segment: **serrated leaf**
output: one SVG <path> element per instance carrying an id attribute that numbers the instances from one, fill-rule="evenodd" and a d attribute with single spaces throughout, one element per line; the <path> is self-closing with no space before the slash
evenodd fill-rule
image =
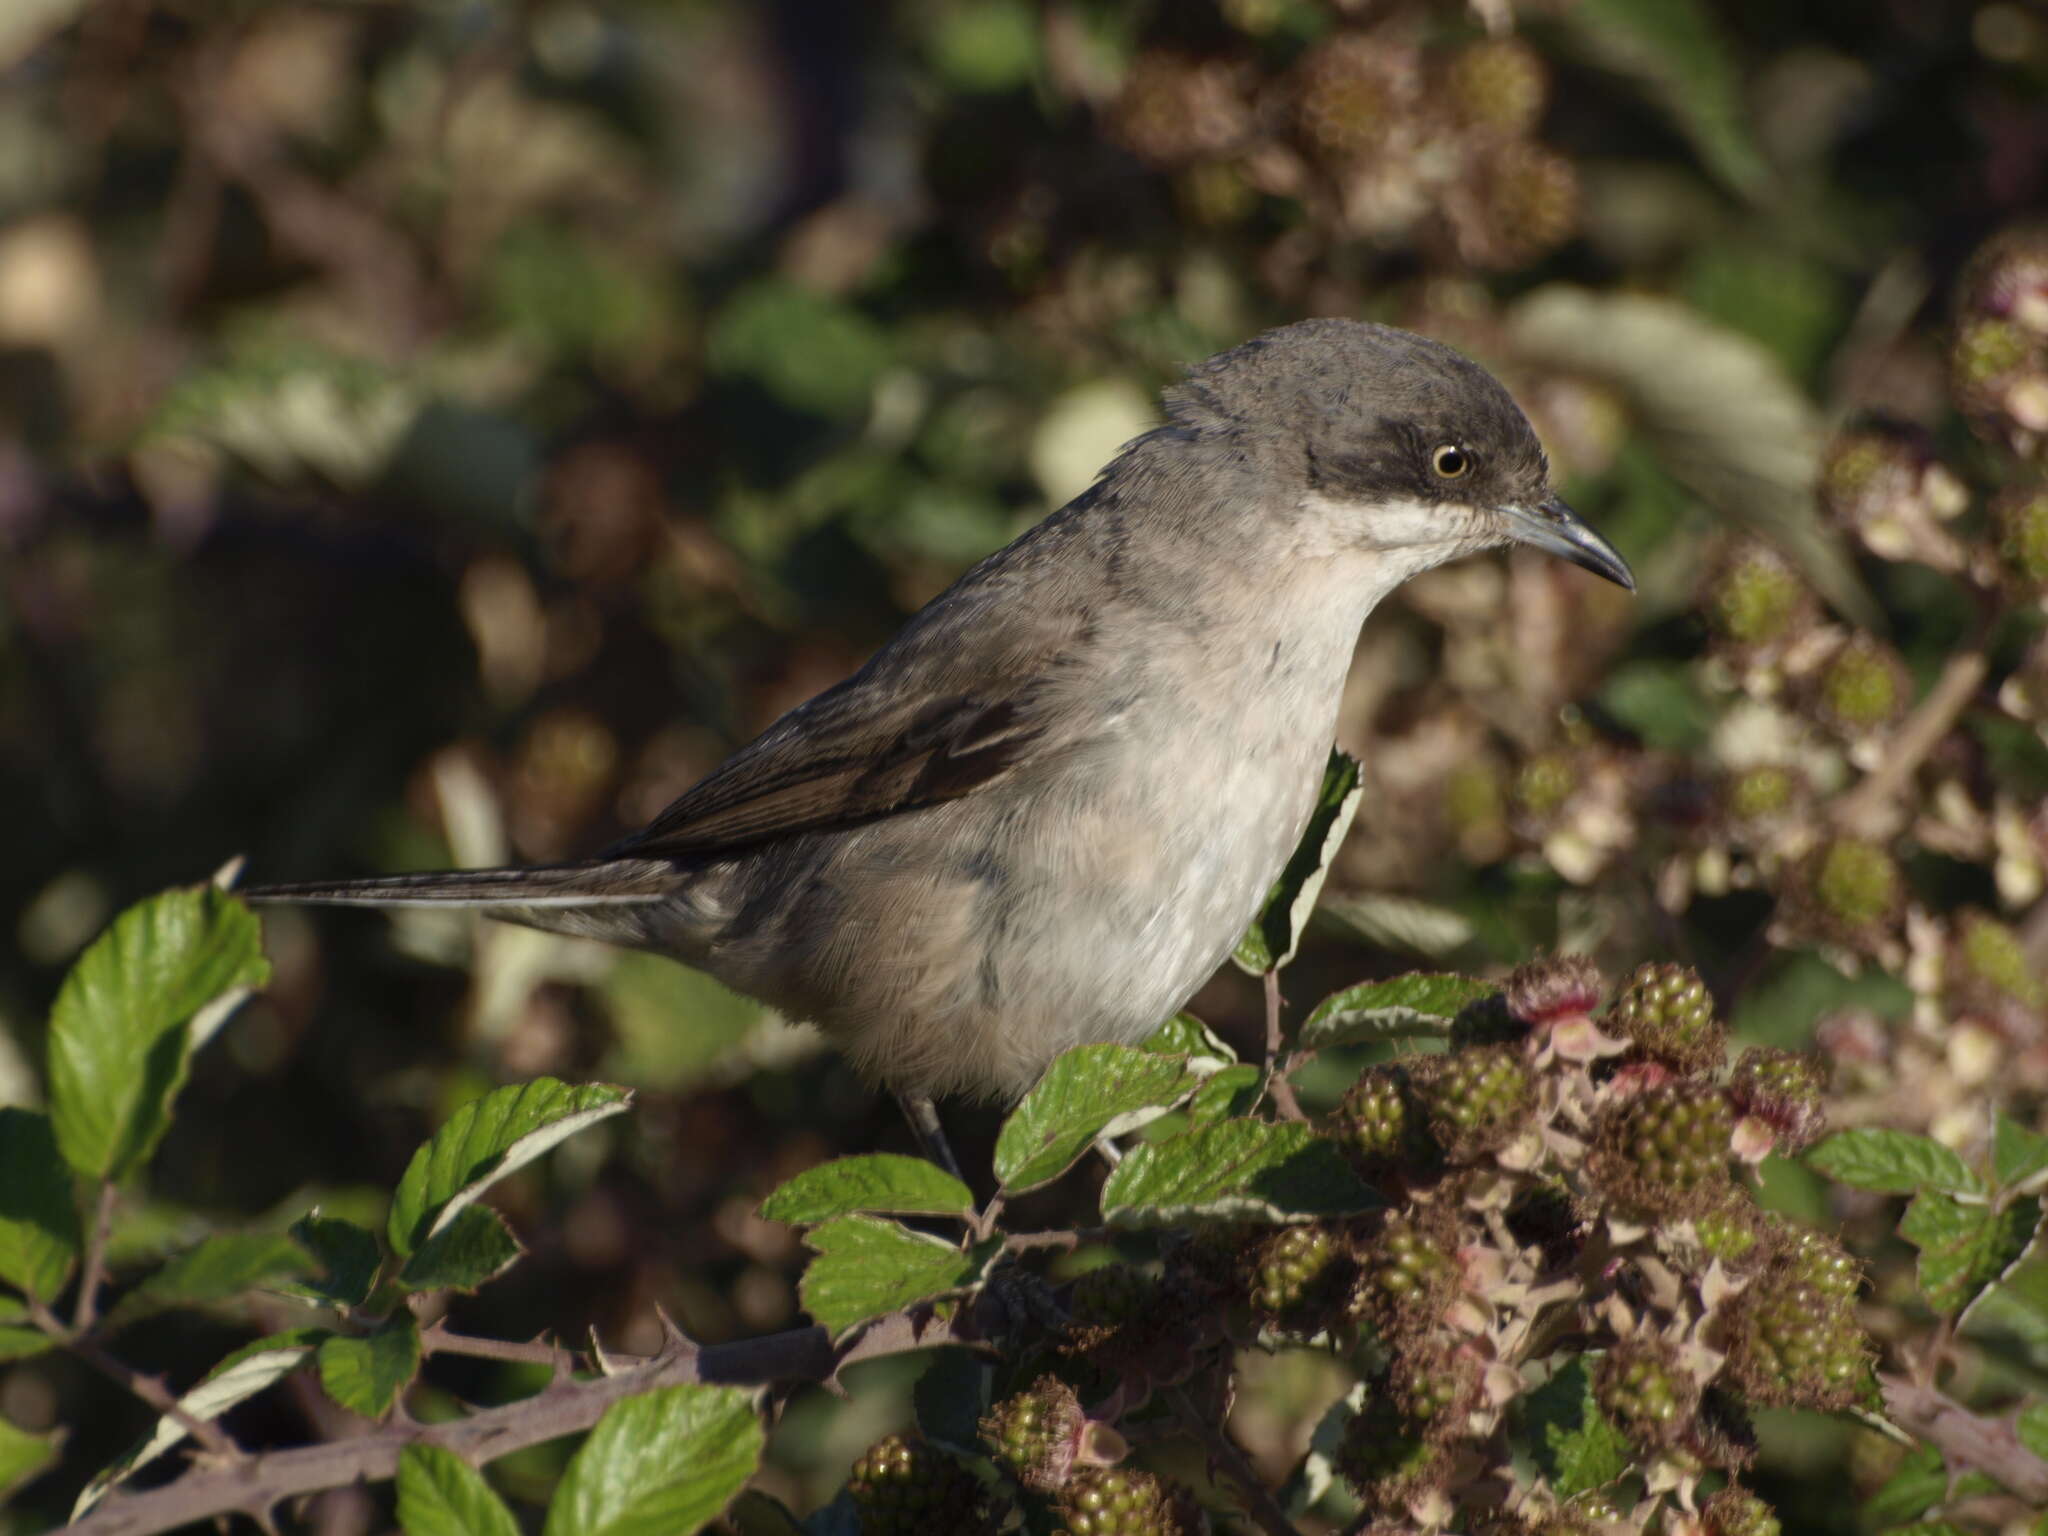
<path id="1" fill-rule="evenodd" d="M 1927 1189 L 1959 1193 L 1984 1194 L 1985 1185 L 1952 1150 L 1924 1136 L 1881 1128 L 1858 1128 L 1830 1135 L 1805 1155 L 1807 1164 L 1828 1178 L 1860 1189 L 1889 1194 L 1908 1194 Z"/>
<path id="2" fill-rule="evenodd" d="M 1359 761 L 1333 747 L 1311 815 L 1296 848 L 1275 883 L 1262 908 L 1233 953 L 1233 961 L 1250 974 L 1259 975 L 1284 967 L 1293 957 L 1337 851 L 1349 829 L 1362 793 Z"/>
<path id="3" fill-rule="evenodd" d="M 34 1435 L 20 1429 L 4 1416 L 0 1416 L 0 1508 L 16 1488 L 39 1476 L 57 1460 L 61 1445 L 61 1434 Z"/>
<path id="4" fill-rule="evenodd" d="M 549 1507 L 543 1536 L 688 1536 L 718 1516 L 759 1466 L 764 1439 L 749 1391 L 690 1383 L 620 1401 L 607 1411 L 568 1465 Z"/>
<path id="5" fill-rule="evenodd" d="M 64 981 L 51 1015 L 48 1051 L 52 1116 L 57 1143 L 70 1166 L 89 1176 L 121 1180 L 147 1159 L 169 1122 L 171 1102 L 185 1079 L 191 1053 L 247 995 L 270 977 L 257 918 L 238 900 L 213 886 L 170 890 L 127 909 L 83 954 Z"/>
<path id="6" fill-rule="evenodd" d="M 857 1215 L 836 1218 L 809 1231 L 804 1240 L 816 1253 L 799 1282 L 800 1300 L 811 1317 L 835 1336 L 858 1323 L 892 1313 L 912 1304 L 960 1292 L 978 1282 L 1001 1245 L 997 1238 L 965 1250 L 892 1221 Z"/>
<path id="7" fill-rule="evenodd" d="M 2043 1136 L 2017 1123 L 2000 1111 L 1994 1119 L 1993 1172 L 1999 1186 L 2008 1189 L 2022 1184 L 2048 1170 L 2048 1136 Z"/>
<path id="8" fill-rule="evenodd" d="M 1335 1144 L 1300 1123 L 1279 1124 L 1245 1117 L 1198 1126 L 1168 1140 L 1141 1145 L 1130 1151 L 1106 1181 L 1101 1194 L 1101 1214 L 1114 1225 L 1149 1227 L 1172 1225 L 1191 1219 L 1239 1219 L 1277 1221 L 1362 1211 L 1379 1203 L 1353 1173 Z"/>
<path id="9" fill-rule="evenodd" d="M 1885 1527 L 1916 1518 L 1946 1497 L 1951 1480 L 1940 1451 L 1934 1447 L 1922 1445 L 1906 1451 L 1892 1474 L 1865 1502 L 1859 1513 L 1874 1526 Z"/>
<path id="10" fill-rule="evenodd" d="M 289 1294 L 337 1308 L 357 1308 L 367 1302 L 383 1259 L 374 1233 L 350 1221 L 322 1216 L 315 1210 L 293 1224 L 289 1234 L 304 1247 L 321 1269 L 318 1278 L 280 1288 Z"/>
<path id="11" fill-rule="evenodd" d="M 1604 1418 L 1594 1396 L 1591 1377 L 1583 1361 L 1575 1359 L 1523 1399 L 1523 1409 L 1538 1465 L 1563 1499 L 1604 1486 L 1622 1476 L 1633 1463 L 1634 1455 L 1629 1439 Z"/>
<path id="12" fill-rule="evenodd" d="M 1245 1063 L 1225 1067 L 1207 1079 L 1188 1101 L 1187 1114 L 1190 1125 L 1195 1126 L 1249 1114 L 1261 1096 L 1264 1074 L 1261 1068 Z"/>
<path id="13" fill-rule="evenodd" d="M 606 1084 L 571 1085 L 544 1076 L 527 1083 L 500 1088 L 461 1108 L 414 1156 L 402 1178 L 388 1218 L 387 1237 L 395 1254 L 409 1257 L 499 1179 L 534 1160 L 567 1137 L 630 1107 L 631 1091 Z"/>
<path id="14" fill-rule="evenodd" d="M 913 1406 L 918 1427 L 928 1441 L 971 1455 L 980 1455 L 980 1419 L 989 1407 L 989 1366 L 975 1355 L 961 1348 L 943 1348 L 930 1351 L 930 1362 L 913 1387 Z"/>
<path id="15" fill-rule="evenodd" d="M 416 1442 L 401 1449 L 396 1480 L 397 1517 L 405 1536 L 519 1536 L 519 1527 L 513 1515 L 478 1470 L 445 1448 Z"/>
<path id="16" fill-rule="evenodd" d="M 228 1355 L 197 1385 L 178 1399 L 178 1406 L 190 1419 L 208 1422 L 260 1392 L 309 1361 L 330 1334 L 322 1329 L 299 1329 L 260 1338 Z M 102 1471 L 83 1489 L 70 1514 L 73 1521 L 80 1519 L 112 1488 L 180 1442 L 188 1431 L 175 1419 L 165 1414 L 142 1440 Z"/>
<path id="17" fill-rule="evenodd" d="M 964 1183 L 928 1160 L 895 1154 L 870 1154 L 836 1159 L 807 1170 L 784 1183 L 763 1202 L 759 1214 L 766 1219 L 797 1225 L 813 1224 L 840 1215 L 859 1213 L 966 1215 L 973 1209 L 972 1193 Z"/>
<path id="18" fill-rule="evenodd" d="M 461 1210 L 453 1222 L 439 1231 L 406 1261 L 396 1280 L 400 1287 L 415 1292 L 448 1289 L 473 1292 L 508 1269 L 525 1251 L 497 1212 L 489 1207 L 472 1205 Z"/>
<path id="19" fill-rule="evenodd" d="M 71 1170 L 59 1152 L 51 1123 L 47 1115 L 20 1108 L 0 1108 L 0 1278 L 38 1300 L 53 1301 L 64 1287 L 80 1247 L 81 1233 Z"/>
<path id="20" fill-rule="evenodd" d="M 120 1327 L 147 1313 L 178 1306 L 200 1306 L 225 1301 L 259 1288 L 270 1289 L 305 1275 L 311 1267 L 310 1258 L 297 1242 L 283 1234 L 250 1232 L 218 1234 L 177 1255 L 125 1296 L 109 1316 L 109 1327 Z"/>
<path id="21" fill-rule="evenodd" d="M 1767 165 L 1748 132 L 1750 118 L 1741 75 L 1714 14 L 1698 0 L 1582 0 L 1563 15 L 1582 47 L 1599 63 L 1634 82 L 1652 104 L 1668 114 L 1694 146 L 1708 169 L 1734 190 L 1754 192 L 1767 176 Z"/>
<path id="22" fill-rule="evenodd" d="M 334 1335 L 320 1346 L 317 1363 L 322 1387 L 339 1405 L 367 1419 L 384 1419 L 417 1372 L 422 1354 L 417 1320 L 410 1311 L 400 1307 L 387 1322 L 368 1335 Z"/>
<path id="23" fill-rule="evenodd" d="M 1181 1013 L 1170 1019 L 1139 1047 L 1146 1051 L 1166 1056 L 1213 1057 L 1225 1062 L 1237 1061 L 1236 1052 L 1200 1020 L 1191 1014 Z"/>
<path id="24" fill-rule="evenodd" d="M 2018 1200 L 2002 1211 L 1979 1204 L 1966 1204 L 1947 1194 L 1927 1189 L 1915 1197 L 1900 1224 L 1899 1233 L 1921 1250 L 1918 1271 L 1919 1284 L 1930 1307 L 1942 1314 L 1959 1313 L 2022 1258 L 2039 1230 L 2041 1206 L 2037 1200 Z"/>
<path id="25" fill-rule="evenodd" d="M 1099 1135 L 1123 1134 L 1165 1113 L 1196 1090 L 1204 1074 L 1187 1060 L 1120 1045 L 1086 1045 L 1063 1052 L 1004 1122 L 994 1149 L 994 1171 L 1005 1190 L 1013 1195 L 1042 1185 L 1062 1175 Z"/>
<path id="26" fill-rule="evenodd" d="M 1352 986 L 1327 997 L 1312 1010 L 1297 1031 L 1297 1043 L 1304 1049 L 1417 1037 L 1447 1036 L 1452 1021 L 1463 1008 L 1500 990 L 1495 984 L 1455 974 L 1417 972 L 1389 979 Z"/>

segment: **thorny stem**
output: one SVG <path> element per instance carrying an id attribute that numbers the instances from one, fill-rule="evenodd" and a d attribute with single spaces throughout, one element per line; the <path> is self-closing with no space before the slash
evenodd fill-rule
<path id="1" fill-rule="evenodd" d="M 116 1191 L 112 1179 L 103 1179 L 99 1187 L 71 1329 L 73 1335 L 83 1335 L 91 1329 L 97 1317 L 97 1294 L 105 1279 L 105 1263 Z"/>
<path id="2" fill-rule="evenodd" d="M 1238 1446 L 1229 1437 L 1224 1425 L 1213 1422 L 1194 1405 L 1184 1388 L 1175 1388 L 1167 1395 L 1177 1417 L 1191 1436 L 1202 1446 L 1211 1464 L 1226 1474 L 1244 1501 L 1247 1515 L 1269 1536 L 1298 1536 L 1295 1527 Z"/>
<path id="3" fill-rule="evenodd" d="M 2037 1508 L 2048 1506 L 2048 1462 L 2030 1452 L 2020 1441 L 2011 1418 L 1994 1419 L 1977 1415 L 1935 1389 L 1931 1384 L 1884 1372 L 1879 1376 L 1885 1410 L 1891 1419 L 1918 1439 L 1939 1449 L 1950 1466 L 1970 1466 L 1992 1477 L 2025 1502 Z"/>
<path id="4" fill-rule="evenodd" d="M 224 1458 L 240 1460 L 246 1455 L 217 1424 L 197 1418 L 181 1406 L 176 1396 L 157 1378 L 143 1373 L 121 1362 L 96 1342 L 73 1329 L 69 1329 L 42 1303 L 30 1300 L 27 1313 L 34 1325 L 64 1348 L 161 1415 L 170 1418 L 207 1451 Z"/>

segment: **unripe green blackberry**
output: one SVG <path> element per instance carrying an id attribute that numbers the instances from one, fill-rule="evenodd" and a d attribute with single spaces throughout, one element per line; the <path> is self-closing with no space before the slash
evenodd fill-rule
<path id="1" fill-rule="evenodd" d="M 1399 1067 L 1380 1066 L 1367 1069 L 1346 1093 L 1333 1118 L 1330 1131 L 1334 1138 L 1352 1153 L 1368 1172 L 1407 1162 L 1419 1151 L 1418 1127 L 1409 1107 L 1405 1072 Z"/>
<path id="2" fill-rule="evenodd" d="M 1715 1204 L 1693 1216 L 1694 1229 L 1701 1247 L 1707 1256 L 1731 1267 L 1744 1267 L 1759 1254 L 1763 1233 L 1761 1213 L 1745 1192 L 1731 1188 Z"/>
<path id="3" fill-rule="evenodd" d="M 1506 139 L 1478 146 L 1467 165 L 1463 197 L 1450 200 L 1444 207 L 1460 257 L 1474 266 L 1500 270 L 1526 265 L 1563 243 L 1578 228 L 1579 178 L 1572 161 L 1542 145 L 1523 139 Z"/>
<path id="4" fill-rule="evenodd" d="M 1526 134 L 1533 128 L 1544 107 L 1548 89 L 1548 68 L 1539 54 L 1519 37 L 1480 40 L 1456 51 L 1444 71 L 1443 98 L 1455 122 L 1467 129 L 1510 136 Z"/>
<path id="5" fill-rule="evenodd" d="M 1387 1395 L 1411 1424 L 1434 1432 L 1447 1426 L 1455 1430 L 1458 1421 L 1477 1403 L 1481 1389 L 1482 1366 L 1478 1357 L 1441 1333 L 1403 1342 L 1390 1359 L 1386 1383 Z"/>
<path id="6" fill-rule="evenodd" d="M 1762 822 L 1784 814 L 1793 807 L 1803 786 L 1795 770 L 1779 765 L 1758 765 L 1733 774 L 1726 783 L 1724 801 L 1727 817 L 1738 824 Z"/>
<path id="7" fill-rule="evenodd" d="M 1803 582 L 1784 558 L 1763 545 L 1748 544 L 1730 553 L 1713 577 L 1706 595 L 1707 618 L 1720 639 L 1741 650 L 1753 650 L 1776 646 L 1789 640 L 1810 618 L 1811 599 Z"/>
<path id="8" fill-rule="evenodd" d="M 859 1512 L 863 1536 L 924 1536 L 937 1531 L 975 1532 L 987 1529 L 980 1506 L 983 1488 L 963 1463 L 912 1435 L 895 1434 L 876 1443 L 853 1464 L 846 1489 Z"/>
<path id="9" fill-rule="evenodd" d="M 1844 836 L 1828 843 L 1809 859 L 1805 873 L 1806 902 L 1820 930 L 1842 943 L 1867 944 L 1877 939 L 1895 921 L 1905 904 L 1905 876 L 1889 852 L 1879 845 Z"/>
<path id="10" fill-rule="evenodd" d="M 1134 1467 L 1090 1468 L 1076 1475 L 1058 1497 L 1057 1508 L 1069 1536 L 1190 1536 L 1199 1527 L 1190 1521 L 1185 1503 L 1162 1479 Z"/>
<path id="11" fill-rule="evenodd" d="M 1393 1211 L 1360 1255 L 1360 1272 L 1348 1308 L 1353 1316 L 1368 1318 L 1390 1339 L 1415 1321 L 1435 1320 L 1456 1291 L 1460 1272 L 1455 1253 L 1455 1235 L 1446 1219 Z"/>
<path id="12" fill-rule="evenodd" d="M 1734 1115 L 1726 1095 L 1718 1089 L 1682 1080 L 1655 1085 L 1602 1111 L 1595 1125 L 1595 1146 L 1587 1168 L 1601 1188 L 1624 1207 L 1649 1217 L 1685 1215 L 1712 1208 L 1722 1197 L 1728 1185 Z"/>
<path id="13" fill-rule="evenodd" d="M 1249 1298 L 1255 1311 L 1271 1321 L 1310 1324 L 1316 1320 L 1308 1315 L 1320 1310 L 1313 1304 L 1326 1291 L 1341 1255 L 1340 1246 L 1326 1227 L 1312 1225 L 1285 1227 L 1274 1233 L 1259 1249 Z"/>
<path id="14" fill-rule="evenodd" d="M 1639 1446 L 1653 1451 L 1676 1443 L 1690 1425 L 1699 1404 L 1700 1387 L 1681 1366 L 1676 1349 L 1661 1340 L 1641 1337 L 1620 1341 L 1604 1355 L 1594 1373 L 1594 1395 L 1605 1417 Z"/>
<path id="15" fill-rule="evenodd" d="M 1967 909 L 1958 916 L 1944 969 L 1943 990 L 1955 1013 L 1985 1013 L 1995 1017 L 2014 1008 L 2034 1013 L 2048 1005 L 2048 984 L 2032 966 L 2017 932 L 1979 909 Z"/>
<path id="16" fill-rule="evenodd" d="M 1788 1155 L 1804 1149 L 1818 1139 L 1827 1124 L 1824 1101 L 1825 1075 L 1816 1058 L 1776 1049 L 1750 1048 L 1739 1059 L 1730 1077 L 1729 1094 L 1738 1111 L 1768 1124 L 1776 1139 L 1776 1151 Z"/>
<path id="17" fill-rule="evenodd" d="M 1816 490 L 1822 511 L 1838 525 L 1853 528 L 1893 512 L 1900 501 L 1911 494 L 1914 456 L 1907 442 L 1895 433 L 1864 431 L 1843 434 L 1829 445 Z"/>
<path id="18" fill-rule="evenodd" d="M 1526 962 L 1511 973 L 1502 990 L 1507 1012 L 1533 1030 L 1544 1030 L 1564 1020 L 1589 1016 L 1601 1004 L 1605 983 L 1596 964 L 1585 955 L 1550 955 Z"/>
<path id="19" fill-rule="evenodd" d="M 1335 1458 L 1336 1469 L 1370 1510 L 1389 1512 L 1400 1509 L 1416 1497 L 1446 1485 L 1454 1470 L 1451 1448 L 1408 1421 L 1388 1399 L 1373 1397 L 1348 1421 Z"/>
<path id="20" fill-rule="evenodd" d="M 1504 1146 L 1529 1123 L 1536 1102 L 1533 1074 L 1519 1045 L 1505 1045 L 1471 1046 L 1416 1060 L 1412 1065 L 1412 1091 L 1426 1117 L 1433 1139 L 1455 1161 L 1469 1161 Z"/>
<path id="21" fill-rule="evenodd" d="M 1769 1506 L 1755 1494 L 1741 1485 L 1731 1483 L 1708 1499 L 1701 1508 L 1701 1522 L 1706 1536 L 1782 1536 L 1783 1527 Z"/>
<path id="22" fill-rule="evenodd" d="M 1910 681 L 1903 666 L 1890 651 L 1872 638 L 1858 634 L 1843 645 L 1823 668 L 1818 683 L 1818 701 L 1823 718 L 1842 734 L 1852 737 L 1866 735 L 1895 721 L 1907 708 Z"/>
<path id="23" fill-rule="evenodd" d="M 1996 501 L 1994 509 L 2000 565 L 2014 586 L 2024 592 L 2036 594 L 2048 592 L 2048 491 L 2038 488 L 2007 494 Z"/>
<path id="24" fill-rule="evenodd" d="M 1855 1300 L 1864 1281 L 1861 1266 L 1840 1244 L 1818 1231 L 1776 1217 L 1768 1230 L 1773 1266 L 1799 1284 L 1809 1285 L 1832 1302 L 1846 1306 Z"/>
<path id="25" fill-rule="evenodd" d="M 1772 1266 L 1729 1304 L 1727 1325 L 1728 1375 L 1748 1400 L 1761 1406 L 1795 1406 L 1832 1411 L 1864 1401 L 1870 1377 L 1869 1346 L 1849 1301 L 1799 1277 L 1788 1266 Z"/>
<path id="26" fill-rule="evenodd" d="M 1417 56 L 1412 48 L 1373 34 L 1342 31 L 1316 44 L 1298 61 L 1290 84 L 1296 131 L 1309 149 L 1322 158 L 1342 161 L 1367 156 L 1403 132 L 1413 122 L 1419 78 Z"/>
<path id="27" fill-rule="evenodd" d="M 1511 795 L 1516 812 L 1531 822 L 1541 824 L 1559 813 L 1577 787 L 1578 775 L 1573 757 L 1568 752 L 1550 751 L 1534 755 L 1522 765 L 1514 778 Z"/>
<path id="28" fill-rule="evenodd" d="M 2008 320 L 1994 317 L 1980 317 L 1968 321 L 1959 328 L 1951 355 L 1952 375 L 1957 393 L 1967 406 L 1983 404 L 1988 393 L 2028 363 L 2034 344 L 2024 329 Z"/>
<path id="29" fill-rule="evenodd" d="M 1008 1469 L 1023 1486 L 1042 1493 L 1053 1492 L 1066 1484 L 1072 1474 L 1086 1420 L 1079 1398 L 1071 1386 L 1051 1375 L 1041 1375 L 1027 1391 L 998 1402 L 980 1422 L 981 1437 L 993 1459 Z"/>
<path id="30" fill-rule="evenodd" d="M 1725 1053 L 1725 1030 L 1716 1016 L 1714 1004 L 1698 974 L 1691 968 L 1668 963 L 1648 963 L 1637 969 L 1601 1022 L 1605 1032 L 1631 1040 L 1645 1055 L 1668 1063 L 1681 1072 L 1699 1072 L 1720 1066 Z"/>

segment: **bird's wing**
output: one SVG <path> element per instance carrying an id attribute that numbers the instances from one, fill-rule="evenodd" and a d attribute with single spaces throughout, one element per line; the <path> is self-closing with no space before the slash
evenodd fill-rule
<path id="1" fill-rule="evenodd" d="M 1079 739 L 1087 721 L 1056 703 L 1096 651 L 1094 628 L 1078 608 L 996 609 L 977 603 L 908 632 L 852 678 L 795 709 L 660 813 L 649 825 L 607 851 L 615 857 L 716 857 L 791 834 L 846 827 L 976 793 Z"/>

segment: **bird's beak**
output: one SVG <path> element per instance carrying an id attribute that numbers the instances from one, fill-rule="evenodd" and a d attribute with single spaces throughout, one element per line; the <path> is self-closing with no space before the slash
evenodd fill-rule
<path id="1" fill-rule="evenodd" d="M 1562 499 L 1554 495 L 1533 506 L 1508 506 L 1500 509 L 1506 524 L 1506 532 L 1513 541 L 1550 553 L 1603 577 L 1632 592 L 1636 585 L 1631 569 L 1619 552 L 1603 537 L 1579 518 Z"/>

